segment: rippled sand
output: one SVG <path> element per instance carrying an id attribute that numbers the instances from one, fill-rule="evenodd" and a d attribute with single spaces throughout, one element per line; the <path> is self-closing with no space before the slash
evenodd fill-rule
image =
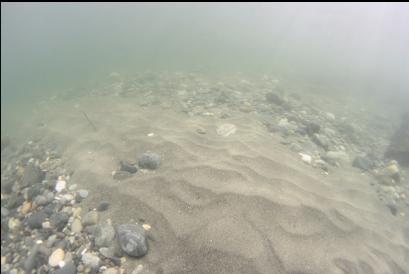
<path id="1" fill-rule="evenodd" d="M 90 198 L 84 201 L 84 207 L 95 207 L 102 198 L 112 203 L 110 209 L 102 214 L 102 219 L 111 218 L 114 223 L 142 221 L 151 225 L 148 254 L 140 260 L 127 259 L 129 265 L 143 264 L 147 273 L 403 273 L 409 272 L 409 221 L 401 217 L 395 217 L 377 200 L 375 190 L 369 186 L 369 177 L 360 174 L 352 168 L 338 169 L 328 175 L 302 162 L 299 156 L 280 144 L 280 137 L 269 134 L 250 114 L 243 113 L 233 118 L 222 119 L 212 116 L 189 117 L 176 109 L 160 106 L 139 106 L 138 99 L 118 98 L 91 98 L 47 107 L 32 118 L 36 121 L 46 121 L 46 127 L 35 129 L 36 134 L 47 137 L 51 143 L 62 144 L 62 153 L 67 165 L 74 171 L 70 183 L 90 190 Z M 162 156 L 162 165 L 158 170 L 144 173 L 140 171 L 132 177 L 120 182 L 114 180 L 111 174 L 118 166 L 119 160 L 136 161 L 136 155 L 148 151 L 154 152 Z M 226 137 L 219 136 L 215 129 L 224 122 L 236 125 L 238 131 Z M 98 129 L 94 131 L 84 118 L 81 110 L 85 110 Z M 198 134 L 197 128 L 205 130 L 207 134 Z"/>

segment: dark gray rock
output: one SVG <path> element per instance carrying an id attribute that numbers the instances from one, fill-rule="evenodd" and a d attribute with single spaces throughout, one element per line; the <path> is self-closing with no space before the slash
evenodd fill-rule
<path id="1" fill-rule="evenodd" d="M 124 180 L 131 177 L 132 175 L 132 174 L 126 171 L 124 171 L 118 170 L 120 171 L 115 171 L 114 176 L 113 174 L 113 179 L 118 180 Z"/>
<path id="2" fill-rule="evenodd" d="M 46 197 L 43 195 L 37 195 L 39 196 L 35 197 L 34 202 L 36 205 L 41 206 L 47 205 L 49 202 L 47 198 L 48 197 Z"/>
<path id="3" fill-rule="evenodd" d="M 38 229 L 42 228 L 42 224 L 45 220 L 47 217 L 47 216 L 44 212 L 40 211 L 41 212 L 36 212 L 26 218 L 26 224 L 32 229 Z"/>
<path id="4" fill-rule="evenodd" d="M 161 162 L 161 160 L 160 156 L 154 153 L 145 153 L 138 157 L 138 164 L 140 168 L 147 169 L 152 169 L 150 170 L 156 169 L 158 168 Z"/>
<path id="5" fill-rule="evenodd" d="M 70 261 L 66 263 L 64 267 L 61 268 L 56 271 L 56 274 L 75 274 L 77 273 L 77 269 L 75 265 L 72 261 Z"/>
<path id="6" fill-rule="evenodd" d="M 139 257 L 143 256 L 147 253 L 148 249 L 147 243 L 145 235 L 145 231 L 141 225 L 135 224 L 121 224 L 123 225 L 118 225 L 116 229 L 118 242 L 121 248 L 126 254 L 130 256 Z"/>
<path id="7" fill-rule="evenodd" d="M 314 134 L 318 133 L 320 130 L 320 125 L 314 122 L 310 122 L 305 125 L 305 130 L 308 135 L 312 136 Z"/>
<path id="8" fill-rule="evenodd" d="M 29 189 L 28 187 L 27 196 L 27 200 L 32 201 L 32 199 L 36 196 L 41 194 L 44 190 L 43 186 L 39 183 L 32 185 Z"/>
<path id="9" fill-rule="evenodd" d="M 104 211 L 108 209 L 110 204 L 108 201 L 101 201 L 98 207 L 97 206 L 97 211 Z"/>
<path id="10" fill-rule="evenodd" d="M 283 105 L 285 101 L 278 95 L 272 92 L 266 94 L 266 101 L 270 103 L 273 103 L 279 105 Z"/>
<path id="11" fill-rule="evenodd" d="M 130 173 L 132 174 L 136 173 L 138 169 L 133 165 L 129 163 L 122 161 L 120 163 L 120 169 L 121 171 L 125 171 Z"/>
<path id="12" fill-rule="evenodd" d="M 50 220 L 51 223 L 53 227 L 54 227 L 59 231 L 61 231 L 67 224 L 69 219 L 69 215 L 67 213 L 63 212 L 59 212 L 51 215 Z"/>
<path id="13" fill-rule="evenodd" d="M 370 170 L 373 166 L 373 162 L 369 159 L 367 157 L 361 156 L 357 156 L 353 161 L 352 166 L 363 170 L 366 171 Z"/>
<path id="14" fill-rule="evenodd" d="M 48 256 L 49 256 L 51 252 L 46 246 L 42 245 L 34 245 L 34 247 L 30 250 L 29 254 L 23 263 L 23 267 L 26 271 L 27 273 L 31 273 L 31 271 L 38 268 L 43 265 L 47 263 Z"/>
<path id="15" fill-rule="evenodd" d="M 31 163 L 29 164 L 28 164 L 24 171 L 24 174 L 21 182 L 21 186 L 23 187 L 27 187 L 34 184 L 39 183 L 41 183 L 44 178 L 44 172 L 37 166 Z"/>
<path id="16" fill-rule="evenodd" d="M 115 230 L 113 226 L 109 224 L 105 223 L 104 224 L 100 224 L 96 226 L 94 233 L 95 245 L 98 247 L 110 247 L 112 244 L 115 237 Z"/>
<path id="17" fill-rule="evenodd" d="M 392 137 L 388 148 L 385 153 L 385 157 L 391 159 L 397 160 L 401 166 L 409 166 L 409 112 L 402 116 L 402 121 L 400 126 L 397 130 Z"/>

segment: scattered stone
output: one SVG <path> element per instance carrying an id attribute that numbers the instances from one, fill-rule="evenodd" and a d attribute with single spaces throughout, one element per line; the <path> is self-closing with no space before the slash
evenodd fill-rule
<path id="1" fill-rule="evenodd" d="M 31 202 L 25 201 L 21 207 L 20 209 L 20 213 L 24 215 L 25 215 L 31 210 L 32 204 Z"/>
<path id="2" fill-rule="evenodd" d="M 57 267 L 60 263 L 60 262 L 64 261 L 65 253 L 63 249 L 57 248 L 59 249 L 54 250 L 50 256 L 48 261 L 49 265 L 53 267 Z"/>
<path id="3" fill-rule="evenodd" d="M 43 206 L 49 203 L 49 200 L 44 195 L 41 195 L 37 196 L 34 200 L 34 204 L 36 204 L 38 206 Z"/>
<path id="4" fill-rule="evenodd" d="M 41 212 L 36 212 L 29 216 L 26 220 L 27 225 L 32 229 L 38 229 L 42 228 L 42 224 L 45 220 L 47 217 L 47 216 L 44 212 L 40 211 Z"/>
<path id="5" fill-rule="evenodd" d="M 113 175 L 113 179 L 118 180 L 124 180 L 131 177 L 132 175 L 131 173 L 124 171 L 115 171 L 111 174 Z"/>
<path id="6" fill-rule="evenodd" d="M 115 237 L 115 230 L 112 225 L 111 225 L 107 223 L 103 223 L 105 224 L 100 224 L 96 226 L 94 233 L 95 241 L 95 245 L 98 247 L 107 247 L 111 246 Z"/>
<path id="7" fill-rule="evenodd" d="M 348 161 L 349 163 L 349 157 L 345 152 L 341 151 L 329 151 L 324 155 L 323 154 L 322 158 L 329 163 L 333 165 L 346 164 Z"/>
<path id="8" fill-rule="evenodd" d="M 158 168 L 161 162 L 161 160 L 160 156 L 154 153 L 144 153 L 138 157 L 138 163 L 139 167 L 145 169 L 149 169 L 153 170 Z"/>
<path id="9" fill-rule="evenodd" d="M 99 219 L 99 216 L 97 211 L 90 211 L 83 216 L 82 221 L 82 225 L 84 226 L 88 226 L 97 224 Z"/>
<path id="10" fill-rule="evenodd" d="M 225 137 L 229 136 L 233 134 L 237 131 L 237 127 L 234 124 L 226 123 L 219 126 L 216 131 L 218 135 Z"/>
<path id="11" fill-rule="evenodd" d="M 123 224 L 117 226 L 117 236 L 119 244 L 121 248 L 127 255 L 137 257 L 143 256 L 147 253 L 148 249 L 147 242 L 145 236 L 145 231 L 141 225 L 135 224 Z"/>
<path id="12" fill-rule="evenodd" d="M 136 173 L 138 169 L 133 165 L 129 163 L 122 161 L 120 161 L 120 171 L 124 171 L 128 172 L 132 174 Z"/>
<path id="13" fill-rule="evenodd" d="M 77 195 L 78 195 L 83 199 L 87 198 L 89 194 L 88 190 L 82 189 L 77 191 Z"/>
<path id="14" fill-rule="evenodd" d="M 97 256 L 91 253 L 84 253 L 82 256 L 82 262 L 83 262 L 85 266 L 91 267 L 93 269 L 97 269 L 99 267 L 100 263 L 100 258 Z"/>
<path id="15" fill-rule="evenodd" d="M 102 212 L 100 211 L 104 211 L 108 209 L 110 204 L 108 201 L 101 201 L 98 207 L 97 206 L 97 211 Z"/>
<path id="16" fill-rule="evenodd" d="M 37 183 L 41 183 L 44 177 L 44 172 L 37 166 L 30 162 L 24 170 L 24 173 L 21 184 L 23 187 L 27 187 L 33 185 Z"/>

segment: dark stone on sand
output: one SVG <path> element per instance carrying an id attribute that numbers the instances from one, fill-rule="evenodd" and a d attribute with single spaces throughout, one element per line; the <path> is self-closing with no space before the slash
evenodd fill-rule
<path id="1" fill-rule="evenodd" d="M 115 171 L 115 173 L 113 175 L 113 179 L 118 180 L 124 180 L 131 177 L 132 175 L 132 174 L 126 171 L 124 171 L 118 170 L 120 171 Z"/>
<path id="2" fill-rule="evenodd" d="M 101 201 L 98 207 L 97 206 L 97 211 L 104 211 L 108 209 L 110 204 L 108 201 Z"/>
<path id="3" fill-rule="evenodd" d="M 130 173 L 132 174 L 137 172 L 137 167 L 136 167 L 133 165 L 123 161 L 121 161 L 120 164 L 120 169 L 121 171 L 125 171 Z"/>
<path id="4" fill-rule="evenodd" d="M 373 166 L 373 162 L 366 157 L 362 156 L 357 156 L 353 161 L 352 166 L 363 170 L 366 171 L 370 170 Z"/>
<path id="5" fill-rule="evenodd" d="M 409 112 L 403 115 L 400 127 L 397 130 L 392 137 L 388 148 L 385 153 L 385 157 L 391 159 L 397 160 L 401 166 L 409 166 Z"/>
<path id="6" fill-rule="evenodd" d="M 154 153 L 145 153 L 138 157 L 138 163 L 139 167 L 145 169 L 149 169 L 153 170 L 158 168 L 161 162 L 160 156 Z"/>
<path id="7" fill-rule="evenodd" d="M 75 274 L 77 273 L 77 269 L 75 265 L 72 261 L 70 261 L 66 263 L 65 266 L 56 271 L 56 274 Z"/>
<path id="8" fill-rule="evenodd" d="M 135 257 L 139 257 L 143 256 L 147 253 L 148 249 L 147 243 L 145 235 L 145 231 L 141 225 L 135 224 L 121 224 L 123 225 L 118 225 L 116 229 L 118 242 L 121 248 L 127 255 Z"/>
<path id="9" fill-rule="evenodd" d="M 37 183 L 41 183 L 44 177 L 44 173 L 39 167 L 34 165 L 35 164 L 29 163 L 31 164 L 28 164 L 24 171 L 24 174 L 22 179 L 21 186 L 26 187 Z"/>
<path id="10" fill-rule="evenodd" d="M 41 212 L 36 212 L 29 216 L 26 220 L 27 225 L 32 229 L 38 229 L 42 228 L 42 224 L 45 220 L 47 217 L 47 216 L 44 212 L 40 211 Z"/>
<path id="11" fill-rule="evenodd" d="M 60 231 L 65 227 L 68 222 L 69 218 L 69 216 L 67 213 L 63 212 L 59 212 L 51 215 L 50 220 L 51 224 L 59 231 Z"/>
<path id="12" fill-rule="evenodd" d="M 267 102 L 272 103 L 279 105 L 283 105 L 284 101 L 280 96 L 272 92 L 266 94 L 266 98 Z"/>

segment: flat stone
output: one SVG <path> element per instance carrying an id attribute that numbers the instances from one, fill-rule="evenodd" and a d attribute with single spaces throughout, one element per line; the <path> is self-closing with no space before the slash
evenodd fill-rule
<path id="1" fill-rule="evenodd" d="M 79 233 L 81 232 L 83 227 L 82 228 L 82 224 L 80 220 L 76 218 L 75 218 L 71 225 L 71 231 L 74 233 Z"/>
<path id="2" fill-rule="evenodd" d="M 78 195 L 83 199 L 87 198 L 89 194 L 88 190 L 82 189 L 81 189 L 77 191 L 77 195 Z"/>
<path id="3" fill-rule="evenodd" d="M 128 172 L 132 174 L 136 173 L 138 169 L 137 168 L 137 167 L 131 164 L 124 161 L 120 161 L 120 171 L 124 171 Z"/>
<path id="4" fill-rule="evenodd" d="M 135 224 L 123 224 L 117 226 L 117 237 L 120 247 L 126 254 L 130 256 L 139 257 L 143 256 L 147 253 L 148 249 L 147 242 L 145 236 L 145 231 L 141 225 Z"/>

